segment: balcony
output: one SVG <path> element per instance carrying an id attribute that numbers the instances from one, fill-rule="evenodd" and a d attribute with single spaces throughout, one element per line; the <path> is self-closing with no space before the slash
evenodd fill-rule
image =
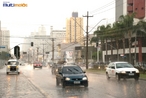
<path id="1" fill-rule="evenodd" d="M 127 4 L 129 5 L 133 4 L 133 0 L 127 0 Z"/>
<path id="2" fill-rule="evenodd" d="M 129 12 L 133 12 L 133 6 L 129 6 L 131 5 L 127 6 L 127 11 Z"/>

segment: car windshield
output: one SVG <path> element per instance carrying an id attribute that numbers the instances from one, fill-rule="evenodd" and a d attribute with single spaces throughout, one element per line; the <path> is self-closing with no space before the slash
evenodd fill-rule
<path id="1" fill-rule="evenodd" d="M 34 62 L 34 64 L 41 64 L 41 62 Z"/>
<path id="2" fill-rule="evenodd" d="M 8 65 L 18 65 L 20 63 L 15 61 L 14 61 L 10 61 L 9 60 Z"/>
<path id="3" fill-rule="evenodd" d="M 66 74 L 78 74 L 83 73 L 82 69 L 80 67 L 74 66 L 70 66 L 72 67 L 64 67 L 63 69 L 63 73 Z"/>
<path id="4" fill-rule="evenodd" d="M 133 68 L 133 65 L 132 65 L 128 63 L 117 63 L 116 66 L 116 68 Z"/>

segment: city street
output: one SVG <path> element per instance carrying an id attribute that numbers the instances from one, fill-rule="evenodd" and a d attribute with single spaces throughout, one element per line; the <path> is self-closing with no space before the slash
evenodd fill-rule
<path id="1" fill-rule="evenodd" d="M 95 74 L 87 73 L 87 75 L 89 79 L 89 87 L 87 88 L 76 86 L 69 86 L 65 88 L 62 88 L 60 84 L 59 88 L 56 84 L 55 75 L 52 75 L 51 73 L 51 69 L 48 67 L 44 67 L 41 69 L 38 68 L 34 69 L 33 68 L 31 65 L 27 65 L 25 66 L 20 66 L 21 73 L 19 74 L 21 75 L 13 74 L 6 75 L 5 68 L 5 67 L 2 69 L 0 69 L 0 98 L 146 98 L 146 86 L 145 88 L 146 81 L 144 80 L 140 80 L 136 82 L 134 79 L 130 79 L 117 81 L 118 80 L 114 79 L 107 80 L 105 75 L 103 74 Z"/>

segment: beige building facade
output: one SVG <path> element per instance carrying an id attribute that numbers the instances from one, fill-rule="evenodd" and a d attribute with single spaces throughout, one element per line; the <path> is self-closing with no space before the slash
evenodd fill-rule
<path id="1" fill-rule="evenodd" d="M 73 12 L 72 14 L 72 18 L 71 16 L 70 18 L 66 20 L 66 43 L 72 43 L 73 42 L 83 44 L 84 40 L 83 39 L 84 35 L 83 34 L 84 29 L 83 28 L 83 18 L 82 17 L 78 17 L 78 13 L 77 12 Z"/>

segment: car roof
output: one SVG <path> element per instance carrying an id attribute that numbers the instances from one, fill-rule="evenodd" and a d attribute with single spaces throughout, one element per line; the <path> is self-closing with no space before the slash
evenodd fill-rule
<path id="1" fill-rule="evenodd" d="M 77 67 L 75 66 L 80 67 L 78 65 L 70 64 L 65 64 L 67 65 L 63 65 L 63 67 Z"/>
<path id="2" fill-rule="evenodd" d="M 115 62 L 110 62 L 113 63 L 129 63 L 125 61 L 113 61 Z"/>
<path id="3" fill-rule="evenodd" d="M 19 61 L 16 59 L 10 59 L 7 61 Z"/>

